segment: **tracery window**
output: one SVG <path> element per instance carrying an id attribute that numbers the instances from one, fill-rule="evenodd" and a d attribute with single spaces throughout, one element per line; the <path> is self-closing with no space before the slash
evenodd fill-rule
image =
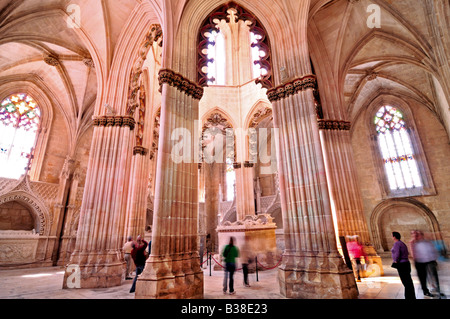
<path id="1" fill-rule="evenodd" d="M 387 105 L 380 108 L 377 112 L 374 119 L 374 123 L 376 127 L 379 147 L 382 155 L 386 174 L 389 181 L 390 190 L 398 190 L 418 188 L 424 186 L 420 175 L 418 165 L 408 129 L 407 124 L 401 111 L 394 107 Z"/>
<path id="2" fill-rule="evenodd" d="M 208 64 L 207 71 L 208 85 L 216 84 L 217 85 L 225 85 L 225 49 L 225 40 L 222 32 L 213 30 L 215 31 L 210 32 L 208 37 L 209 41 L 208 48 Z"/>
<path id="3" fill-rule="evenodd" d="M 12 95 L 1 102 L 0 109 L 0 177 L 18 179 L 25 171 L 28 166 L 35 144 L 41 116 L 40 109 L 32 98 L 26 94 L 22 93 Z"/>
<path id="4" fill-rule="evenodd" d="M 261 83 L 263 88 L 272 88 L 272 83 L 270 45 L 265 30 L 256 17 L 234 2 L 229 2 L 212 13 L 204 22 L 200 30 L 198 44 L 198 82 L 200 86 L 215 85 L 238 85 L 244 82 L 238 83 L 236 79 L 231 80 L 233 74 L 239 69 L 242 74 L 241 81 L 245 82 L 249 80 L 256 79 L 256 84 Z M 235 60 L 238 54 L 240 58 L 239 63 Z"/>

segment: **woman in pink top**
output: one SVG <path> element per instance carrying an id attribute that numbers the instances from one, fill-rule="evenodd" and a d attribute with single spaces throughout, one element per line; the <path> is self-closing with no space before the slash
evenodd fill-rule
<path id="1" fill-rule="evenodd" d="M 358 236 L 354 236 L 347 244 L 347 249 L 349 253 L 350 257 L 356 264 L 357 281 L 360 282 L 361 280 L 361 270 L 362 272 L 361 258 L 364 257 L 367 261 L 367 257 L 366 254 L 362 245 L 358 240 Z"/>

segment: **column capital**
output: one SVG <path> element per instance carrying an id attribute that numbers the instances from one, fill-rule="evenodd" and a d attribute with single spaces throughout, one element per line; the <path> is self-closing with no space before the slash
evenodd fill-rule
<path id="1" fill-rule="evenodd" d="M 234 163 L 233 164 L 233 168 L 236 169 L 237 169 L 241 168 L 241 163 L 236 162 Z"/>
<path id="2" fill-rule="evenodd" d="M 278 101 L 305 90 L 310 89 L 316 89 L 317 85 L 317 81 L 316 76 L 312 74 L 308 74 L 289 82 L 270 89 L 267 92 L 268 99 L 272 102 Z"/>
<path id="3" fill-rule="evenodd" d="M 254 166 L 254 163 L 253 163 L 249 161 L 245 161 L 243 164 L 243 166 L 247 168 L 250 167 L 250 168 Z"/>
<path id="4" fill-rule="evenodd" d="M 340 120 L 332 120 L 318 119 L 318 123 L 320 131 L 321 130 L 332 130 L 349 131 L 351 128 L 351 122 Z"/>
<path id="5" fill-rule="evenodd" d="M 189 96 L 193 97 L 195 99 L 200 100 L 202 97 L 204 92 L 204 88 L 193 82 L 181 75 L 171 70 L 167 69 L 161 69 L 159 72 L 159 76 L 158 78 L 160 86 L 161 86 L 165 83 L 183 92 Z"/>
<path id="6" fill-rule="evenodd" d="M 148 149 L 141 146 L 135 146 L 133 149 L 133 155 L 135 155 L 139 154 L 143 156 L 146 156 L 148 153 Z"/>
<path id="7" fill-rule="evenodd" d="M 109 127 L 119 126 L 117 127 L 127 126 L 131 129 L 129 130 L 134 130 L 136 123 L 133 117 L 129 116 L 94 116 L 93 119 L 93 125 L 99 127 L 103 126 L 104 127 Z"/>

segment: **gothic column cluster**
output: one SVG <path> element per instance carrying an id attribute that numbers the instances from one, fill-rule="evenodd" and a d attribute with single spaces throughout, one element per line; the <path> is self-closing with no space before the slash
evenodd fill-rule
<path id="1" fill-rule="evenodd" d="M 370 264 L 378 264 L 376 276 L 384 273 L 381 259 L 377 254 L 372 245 L 366 220 L 365 219 L 361 195 L 357 180 L 356 171 L 354 164 L 350 133 L 351 123 L 343 120 L 332 120 L 318 119 L 322 145 L 326 166 L 326 174 L 329 185 L 330 198 L 332 202 L 336 230 L 339 237 L 344 237 L 347 241 L 356 239 L 364 245 L 366 253 L 369 257 Z M 369 275 L 372 273 L 366 272 L 363 276 Z M 338 247 L 342 248 L 340 243 L 338 240 Z"/>
<path id="2" fill-rule="evenodd" d="M 203 273 L 200 267 L 197 238 L 198 232 L 198 164 L 196 160 L 195 143 L 191 143 L 191 149 L 183 149 L 183 152 L 190 152 L 189 159 L 185 156 L 183 162 L 173 161 L 172 154 L 173 148 L 176 142 L 172 140 L 172 132 L 178 128 L 184 128 L 189 132 L 195 133 L 194 119 L 198 119 L 198 103 L 203 93 L 203 89 L 180 75 L 170 70 L 162 69 L 159 77 L 162 95 L 162 102 L 161 121 L 155 194 L 152 245 L 152 251 L 145 268 L 137 283 L 136 290 L 136 298 L 203 298 Z M 190 137 L 182 136 L 190 141 Z"/>
<path id="3" fill-rule="evenodd" d="M 120 285 L 122 281 L 124 263 L 121 250 L 123 242 L 128 192 L 128 184 L 131 159 L 132 154 L 129 146 L 132 142 L 133 135 L 131 133 L 135 126 L 134 118 L 127 116 L 101 116 L 94 118 L 94 132 L 89 167 L 87 174 L 75 249 L 68 264 L 79 266 L 80 284 L 81 288 L 87 288 L 108 287 Z M 62 287 L 67 288 L 68 278 L 71 274 L 66 272 Z"/>
<path id="4" fill-rule="evenodd" d="M 277 153 L 278 152 L 280 187 L 286 250 L 279 270 L 280 288 L 282 293 L 288 297 L 296 298 L 355 298 L 358 294 L 353 274 L 344 263 L 337 249 L 324 162 L 314 101 L 313 90 L 316 84 L 315 76 L 307 75 L 286 84 L 273 88 L 268 91 L 269 100 L 273 103 L 274 126 L 280 130 Z"/>

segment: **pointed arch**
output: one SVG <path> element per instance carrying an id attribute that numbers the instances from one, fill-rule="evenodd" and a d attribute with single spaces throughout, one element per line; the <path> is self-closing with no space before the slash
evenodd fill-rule
<path id="1" fill-rule="evenodd" d="M 253 105 L 248 113 L 246 118 L 244 122 L 244 129 L 246 130 L 252 127 L 255 128 L 259 123 L 265 119 L 270 116 L 272 116 L 272 105 L 266 100 L 260 99 Z"/>
<path id="2" fill-rule="evenodd" d="M 0 205 L 10 202 L 17 202 L 24 205 L 28 208 L 35 218 L 35 229 L 37 233 L 41 236 L 49 236 L 50 232 L 51 222 L 50 215 L 48 209 L 44 203 L 34 195 L 22 190 L 16 190 L 7 193 L 0 196 Z"/>
<path id="3" fill-rule="evenodd" d="M 403 206 L 412 209 L 420 214 L 420 216 L 424 219 L 434 235 L 440 233 L 440 227 L 437 219 L 433 212 L 424 204 L 413 198 L 405 198 L 401 199 L 390 199 L 382 202 L 377 205 L 372 212 L 370 219 L 370 226 L 372 234 L 374 247 L 377 251 L 381 252 L 385 251 L 386 244 L 383 239 L 382 219 L 383 215 L 391 209 L 394 208 Z"/>

